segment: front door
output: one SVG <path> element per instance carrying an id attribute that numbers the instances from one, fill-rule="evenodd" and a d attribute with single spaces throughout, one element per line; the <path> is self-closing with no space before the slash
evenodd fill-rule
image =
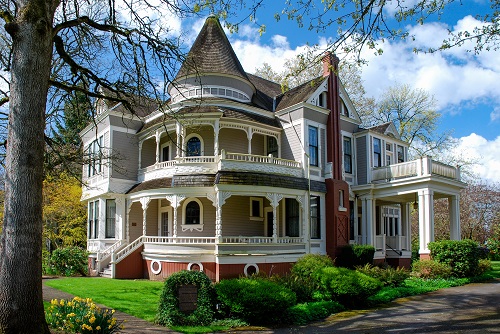
<path id="1" fill-rule="evenodd" d="M 169 222 L 169 212 L 167 211 L 163 211 L 165 212 L 161 212 L 160 221 L 160 235 L 163 236 L 169 236 L 168 224 Z"/>

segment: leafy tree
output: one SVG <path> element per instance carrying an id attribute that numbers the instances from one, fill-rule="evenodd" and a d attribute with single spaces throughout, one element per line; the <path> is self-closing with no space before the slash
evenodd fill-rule
<path id="1" fill-rule="evenodd" d="M 81 185 L 79 181 L 65 173 L 61 173 L 57 178 L 48 174 L 43 183 L 43 224 L 44 222 L 43 233 L 44 239 L 48 242 L 50 250 L 65 247 L 73 246 L 86 247 L 86 207 L 80 202 L 81 194 Z"/>
<path id="2" fill-rule="evenodd" d="M 426 91 L 422 89 L 412 89 L 408 84 L 396 85 L 388 89 L 376 103 L 376 110 L 366 116 L 364 120 L 365 124 L 370 125 L 374 125 L 381 124 L 392 121 L 395 125 L 402 139 L 406 142 L 410 144 L 410 155 L 414 157 L 428 155 L 449 149 L 454 143 L 451 137 L 450 133 L 445 132 L 437 134 L 437 129 L 441 115 L 436 110 L 436 99 Z"/>

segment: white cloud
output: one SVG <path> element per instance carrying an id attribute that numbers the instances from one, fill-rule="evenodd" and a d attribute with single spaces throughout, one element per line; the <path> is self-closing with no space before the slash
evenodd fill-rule
<path id="1" fill-rule="evenodd" d="M 496 106 L 498 107 L 493 108 L 495 109 L 490 113 L 490 118 L 492 122 L 499 121 L 500 121 L 500 107 Z"/>
<path id="2" fill-rule="evenodd" d="M 478 134 L 473 133 L 468 136 L 460 138 L 458 147 L 454 150 L 454 155 L 464 157 L 473 162 L 472 171 L 482 179 L 494 182 L 500 182 L 500 136 L 493 140 L 489 141 Z"/>

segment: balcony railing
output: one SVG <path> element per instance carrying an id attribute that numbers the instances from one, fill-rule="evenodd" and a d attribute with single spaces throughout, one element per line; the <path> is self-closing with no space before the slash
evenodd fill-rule
<path id="1" fill-rule="evenodd" d="M 138 173 L 138 181 L 141 182 L 164 177 L 171 177 L 175 175 L 198 174 L 214 174 L 218 171 L 231 171 L 254 172 L 300 177 L 304 175 L 301 162 L 268 156 L 226 152 L 222 150 L 220 156 L 208 156 L 178 157 L 174 160 L 156 163 L 153 165 L 140 169 Z"/>
<path id="2" fill-rule="evenodd" d="M 460 171 L 458 167 L 451 166 L 435 161 L 428 157 L 422 157 L 420 159 L 382 167 L 372 169 L 372 181 L 390 181 L 404 178 L 424 176 L 437 175 L 456 180 L 460 180 Z"/>

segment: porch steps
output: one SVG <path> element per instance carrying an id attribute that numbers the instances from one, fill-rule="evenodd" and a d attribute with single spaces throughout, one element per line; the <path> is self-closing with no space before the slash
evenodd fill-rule
<path id="1" fill-rule="evenodd" d="M 108 278 L 112 278 L 112 276 L 111 265 L 106 266 L 108 267 L 103 268 L 103 269 L 100 273 L 99 271 L 99 276 L 102 277 Z"/>

